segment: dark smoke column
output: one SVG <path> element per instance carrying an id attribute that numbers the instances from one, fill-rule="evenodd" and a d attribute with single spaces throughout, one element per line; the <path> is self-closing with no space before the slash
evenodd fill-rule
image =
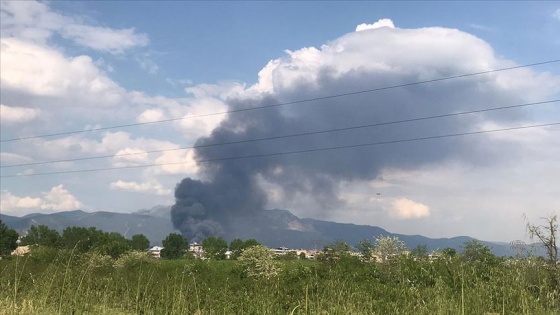
<path id="1" fill-rule="evenodd" d="M 248 228 L 247 219 L 258 211 L 262 210 L 266 202 L 266 197 L 263 191 L 256 185 L 253 173 L 243 169 L 242 165 L 247 162 L 231 161 L 212 165 L 211 169 L 207 167 L 206 172 L 212 174 L 212 180 L 208 182 L 187 178 L 183 179 L 177 186 L 175 190 L 176 203 L 171 210 L 171 217 L 174 227 L 180 230 L 184 236 L 193 241 L 200 241 L 209 236 L 219 236 L 228 238 L 235 230 Z M 205 155 L 200 149 L 196 154 Z"/>

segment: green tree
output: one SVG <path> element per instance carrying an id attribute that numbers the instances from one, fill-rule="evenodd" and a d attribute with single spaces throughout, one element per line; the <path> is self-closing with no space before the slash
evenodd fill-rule
<path id="1" fill-rule="evenodd" d="M 41 225 L 37 226 L 32 225 L 29 230 L 26 236 L 22 238 L 21 243 L 23 245 L 39 245 L 48 247 L 57 248 L 61 247 L 62 243 L 62 238 L 60 234 L 56 230 L 52 229 L 45 225 Z"/>
<path id="2" fill-rule="evenodd" d="M 462 258 L 467 261 L 471 262 L 475 262 L 492 263 L 496 261 L 496 256 L 492 254 L 492 253 L 489 247 L 483 244 L 477 240 L 474 240 L 464 243 L 464 246 L 462 254 Z"/>
<path id="3" fill-rule="evenodd" d="M 323 252 L 321 258 L 330 261 L 337 260 L 341 258 L 348 257 L 350 254 L 350 246 L 346 243 L 342 241 L 337 241 L 337 242 L 325 245 L 323 249 Z"/>
<path id="4" fill-rule="evenodd" d="M 111 256 L 113 258 L 118 258 L 130 249 L 129 241 L 123 236 L 119 233 L 115 232 L 108 233 L 103 233 L 103 235 L 96 244 L 94 244 L 95 248 L 99 250 L 100 253 Z"/>
<path id="5" fill-rule="evenodd" d="M 104 232 L 94 227 L 68 227 L 63 230 L 62 237 L 62 242 L 63 246 L 69 249 L 75 249 L 80 252 L 86 252 L 91 250 L 95 247 L 102 243 L 105 237 Z"/>
<path id="6" fill-rule="evenodd" d="M 150 243 L 148 239 L 145 235 L 141 234 L 135 234 L 137 235 L 133 235 L 129 243 L 132 250 L 144 251 L 149 248 Z"/>
<path id="7" fill-rule="evenodd" d="M 227 241 L 220 237 L 208 237 L 202 241 L 202 247 L 204 252 L 204 256 L 207 258 L 222 260 L 226 258 L 226 251 L 228 250 L 228 246 Z"/>
<path id="8" fill-rule="evenodd" d="M 450 258 L 456 256 L 457 252 L 455 248 L 447 247 L 442 250 L 442 253 L 445 257 Z"/>
<path id="9" fill-rule="evenodd" d="M 244 250 L 250 247 L 260 245 L 260 244 L 257 240 L 253 239 L 249 239 L 245 241 L 242 240 L 238 238 L 231 241 L 229 247 L 230 252 L 231 250 L 231 259 L 237 259 Z"/>
<path id="10" fill-rule="evenodd" d="M 187 239 L 181 235 L 176 233 L 170 233 L 162 243 L 164 248 L 161 252 L 161 257 L 167 259 L 178 259 L 184 256 L 184 252 L 189 248 L 189 244 Z"/>
<path id="11" fill-rule="evenodd" d="M 357 249 L 365 260 L 370 260 L 373 256 L 374 250 L 374 246 L 373 242 L 367 239 L 363 239 L 359 241 L 359 242 L 356 246 Z"/>
<path id="12" fill-rule="evenodd" d="M 17 248 L 17 242 L 19 235 L 15 230 L 11 229 L 0 219 L 0 256 L 9 255 L 13 250 Z"/>
<path id="13" fill-rule="evenodd" d="M 411 255 L 417 258 L 427 258 L 428 256 L 428 249 L 427 245 L 423 244 L 425 245 L 418 245 L 414 248 L 411 251 Z"/>

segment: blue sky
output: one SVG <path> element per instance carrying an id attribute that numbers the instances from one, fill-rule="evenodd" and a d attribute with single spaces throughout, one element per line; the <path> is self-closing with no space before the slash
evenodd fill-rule
<path id="1" fill-rule="evenodd" d="M 1 4 L 2 74 L 2 139 L 141 122 L 224 111 L 239 106 L 266 104 L 266 96 L 279 101 L 290 101 L 400 83 L 558 59 L 560 48 L 560 5 L 556 2 L 421 2 L 159 2 L 105 1 L 61 2 L 6 1 Z M 286 208 L 301 216 L 381 226 L 395 232 L 439 236 L 470 235 L 491 241 L 524 238 L 523 213 L 534 219 L 558 210 L 559 179 L 557 126 L 449 144 L 445 150 L 429 145 L 409 146 L 421 151 L 357 151 L 352 155 L 308 162 L 294 158 L 259 164 L 250 174 L 267 197 L 266 207 Z M 221 125 L 233 138 L 284 133 L 312 127 L 326 129 L 374 120 L 382 121 L 429 113 L 440 113 L 555 99 L 560 97 L 560 70 L 558 62 L 515 72 L 382 93 L 364 98 L 347 98 L 363 111 L 349 107 L 346 112 L 309 106 L 287 107 L 278 117 L 242 118 L 219 116 L 142 127 L 2 143 L 2 166 L 101 155 L 118 155 L 114 158 L 2 169 L 2 175 L 25 174 L 185 161 L 185 165 L 105 172 L 1 178 L 2 212 L 15 215 L 78 209 L 126 212 L 174 202 L 173 189 L 184 176 L 210 181 L 217 173 L 196 163 L 193 151 L 171 151 L 155 155 L 142 152 L 189 146 Z M 374 140 L 405 138 L 425 132 L 440 134 L 555 122 L 560 114 L 557 102 L 512 112 L 422 126 L 410 125 L 376 132 Z M 382 112 L 360 107 L 363 101 L 400 107 Z M 337 145 L 334 137 L 293 144 L 303 146 Z M 290 130 L 268 130 L 252 125 L 260 121 L 294 128 Z M 362 165 L 361 156 L 372 161 L 364 170 L 343 167 L 336 164 Z M 300 175 L 301 190 L 295 193 L 288 182 Z M 369 139 L 369 134 L 354 134 L 354 139 Z M 243 134 L 248 125 L 256 128 L 253 134 Z M 505 223 L 498 229 L 492 228 L 497 219 Z M 367 30 L 357 32 L 356 27 L 365 22 Z M 253 150 L 266 150 L 265 144 Z"/>

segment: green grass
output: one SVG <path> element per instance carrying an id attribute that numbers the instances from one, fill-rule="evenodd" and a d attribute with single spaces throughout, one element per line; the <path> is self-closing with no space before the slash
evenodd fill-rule
<path id="1" fill-rule="evenodd" d="M 95 254 L 77 255 L 69 251 L 44 251 L 31 256 L 0 260 L 0 314 L 267 314 L 483 314 L 487 313 L 508 314 L 560 314 L 559 289 L 556 282 L 559 270 L 534 261 L 508 265 L 501 263 L 490 265 L 464 262 L 460 260 L 429 262 L 419 262 L 404 258 L 389 264 L 363 263 L 350 258 L 332 262 L 306 261 L 281 261 L 282 270 L 278 277 L 269 280 L 248 278 L 238 261 L 153 260 L 132 258 L 115 260 Z"/>

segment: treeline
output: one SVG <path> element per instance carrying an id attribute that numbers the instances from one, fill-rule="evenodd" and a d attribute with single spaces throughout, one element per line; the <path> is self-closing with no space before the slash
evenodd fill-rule
<path id="1" fill-rule="evenodd" d="M 148 249 L 150 243 L 147 237 L 142 234 L 133 235 L 129 240 L 117 232 L 105 232 L 94 227 L 67 227 L 61 233 L 44 225 L 36 226 L 32 225 L 26 235 L 22 237 L 19 243 L 20 246 L 41 246 L 58 249 L 68 249 L 79 253 L 83 253 L 93 251 L 116 258 L 131 250 L 144 251 Z M 16 231 L 9 228 L 0 220 L 0 255 L 7 255 L 18 246 L 17 241 L 19 237 Z"/>

